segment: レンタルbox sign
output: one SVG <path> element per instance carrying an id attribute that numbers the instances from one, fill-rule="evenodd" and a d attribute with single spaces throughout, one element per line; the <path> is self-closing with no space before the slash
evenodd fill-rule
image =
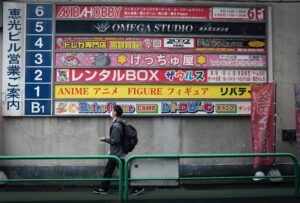
<path id="1" fill-rule="evenodd" d="M 267 26 L 270 21 L 267 7 L 227 6 L 218 6 L 142 5 L 69 5 L 49 3 L 26 3 L 4 2 L 3 15 L 2 111 L 4 116 L 108 116 L 113 104 L 121 104 L 126 115 L 145 116 L 174 116 L 231 115 L 250 115 L 250 84 L 268 82 L 270 69 L 269 64 L 269 39 L 267 35 L 271 30 Z"/>
<path id="2" fill-rule="evenodd" d="M 216 70 L 208 69 L 210 70 L 202 69 L 166 69 L 158 68 L 154 69 L 146 68 L 142 69 L 130 68 L 122 69 L 124 68 L 109 68 L 105 69 L 93 68 L 70 68 L 66 69 L 55 69 L 55 82 L 68 83 L 68 82 L 81 83 L 150 83 L 155 84 L 160 83 L 164 83 L 168 84 L 173 83 L 187 84 L 212 83 L 224 83 L 228 82 L 243 83 L 251 83 L 266 82 L 267 80 L 266 70 Z"/>

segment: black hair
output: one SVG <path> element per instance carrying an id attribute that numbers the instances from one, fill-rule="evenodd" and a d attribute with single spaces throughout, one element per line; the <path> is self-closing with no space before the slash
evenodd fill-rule
<path id="1" fill-rule="evenodd" d="M 115 112 L 116 110 L 116 113 L 117 117 L 121 116 L 123 114 L 123 110 L 120 105 L 115 105 L 113 108 Z"/>

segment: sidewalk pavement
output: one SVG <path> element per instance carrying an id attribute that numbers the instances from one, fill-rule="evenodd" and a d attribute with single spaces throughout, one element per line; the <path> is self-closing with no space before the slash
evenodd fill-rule
<path id="1" fill-rule="evenodd" d="M 215 203 L 219 202 L 226 203 L 224 202 L 261 203 L 273 202 L 286 203 L 286 202 L 293 203 L 300 203 L 300 198 L 295 198 L 293 187 L 289 186 L 279 187 L 280 186 L 256 187 L 248 187 L 244 186 L 240 187 L 211 187 L 207 188 L 203 187 L 199 188 L 186 188 L 182 187 L 170 188 L 146 188 L 146 191 L 140 195 L 134 196 L 129 195 L 129 202 L 147 202 L 151 203 L 170 202 L 184 202 Z M 95 194 L 92 193 L 92 188 L 49 188 L 45 187 L 39 188 L 26 188 L 18 187 L 10 188 L 0 187 L 0 203 L 17 202 L 53 202 L 57 203 L 70 202 L 98 202 L 107 203 L 118 202 L 118 189 L 111 189 L 107 195 Z"/>

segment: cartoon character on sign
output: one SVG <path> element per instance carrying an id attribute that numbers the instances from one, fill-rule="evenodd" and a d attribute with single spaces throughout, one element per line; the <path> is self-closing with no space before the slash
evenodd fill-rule
<path id="1" fill-rule="evenodd" d="M 72 114 L 77 113 L 78 109 L 77 105 L 73 103 L 72 103 L 68 105 L 68 112 Z"/>
<path id="2" fill-rule="evenodd" d="M 64 65 L 67 66 L 77 66 L 80 62 L 80 60 L 74 55 L 67 55 L 69 56 L 65 56 L 64 59 Z"/>
<path id="3" fill-rule="evenodd" d="M 67 104 L 63 102 L 59 103 L 56 109 L 56 113 L 62 113 L 67 112 L 66 105 L 67 107 Z"/>
<path id="4" fill-rule="evenodd" d="M 57 45 L 61 48 L 63 48 L 63 39 L 61 38 L 57 38 Z"/>
<path id="5" fill-rule="evenodd" d="M 151 40 L 150 39 L 146 39 L 145 38 L 144 43 L 145 48 L 150 48 L 151 46 Z"/>
<path id="6" fill-rule="evenodd" d="M 69 81 L 69 70 L 67 69 L 59 69 L 57 72 L 57 81 Z"/>
<path id="7" fill-rule="evenodd" d="M 104 54 L 100 54 L 100 55 L 92 57 L 93 61 L 94 59 L 93 65 L 98 67 L 109 66 L 111 63 L 111 58 L 110 60 L 109 56 L 105 56 Z"/>

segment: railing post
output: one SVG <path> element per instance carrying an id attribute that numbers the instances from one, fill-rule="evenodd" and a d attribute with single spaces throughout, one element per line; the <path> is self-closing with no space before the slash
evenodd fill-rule
<path id="1" fill-rule="evenodd" d="M 118 166 L 119 182 L 119 200 L 122 201 L 123 201 L 123 166 L 122 162 L 119 157 L 114 156 L 113 158 L 116 162 L 117 161 Z"/>
<path id="2" fill-rule="evenodd" d="M 128 179 L 129 171 L 129 164 L 130 158 L 129 156 L 128 160 L 125 160 L 124 173 L 124 187 L 123 196 L 123 200 L 126 201 L 128 200 L 128 195 L 129 183 Z"/>
<path id="3" fill-rule="evenodd" d="M 294 162 L 295 179 L 294 185 L 295 189 L 295 196 L 298 197 L 299 197 L 299 167 L 297 159 L 294 155 L 291 155 L 292 158 Z"/>

